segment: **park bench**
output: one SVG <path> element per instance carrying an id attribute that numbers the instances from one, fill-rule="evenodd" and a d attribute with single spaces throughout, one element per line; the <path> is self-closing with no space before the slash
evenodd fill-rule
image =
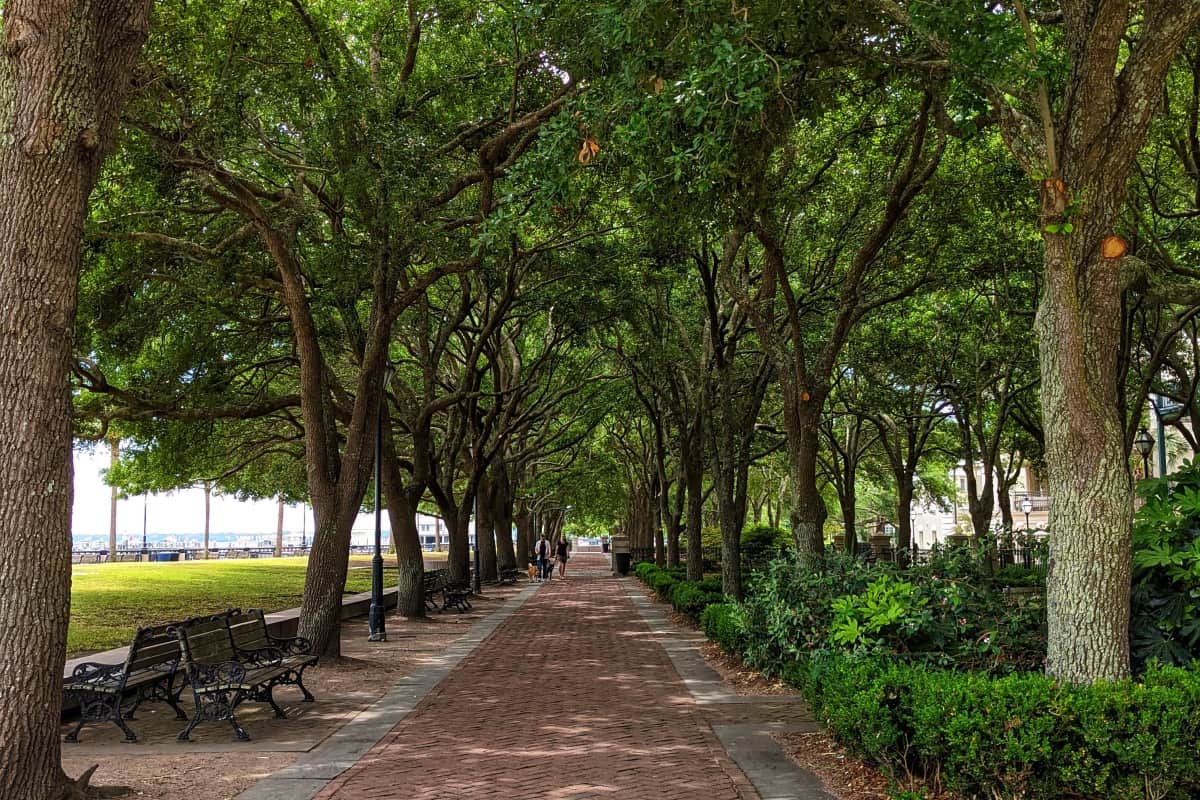
<path id="1" fill-rule="evenodd" d="M 526 573 L 514 567 L 500 569 L 498 581 L 501 584 L 515 584 L 521 576 Z"/>
<path id="2" fill-rule="evenodd" d="M 67 742 L 76 742 L 81 729 L 89 722 L 111 721 L 124 732 L 126 742 L 136 742 L 137 736 L 124 721 L 132 718 L 138 706 L 145 701 L 160 700 L 170 704 L 179 719 L 187 719 L 179 705 L 179 698 L 184 686 L 174 687 L 180 659 L 180 649 L 176 637 L 164 626 L 140 628 L 136 633 L 123 664 L 88 662 L 77 665 L 70 678 L 64 685 L 64 691 L 79 704 L 79 721 L 66 737 Z M 131 708 L 123 714 L 122 708 L 128 692 L 136 692 Z"/>
<path id="3" fill-rule="evenodd" d="M 275 638 L 268 633 L 262 610 L 253 609 L 245 612 L 233 609 L 216 615 L 192 619 L 171 628 L 178 640 L 182 663 L 194 696 L 195 710 L 192 719 L 178 737 L 180 741 L 187 741 L 192 730 L 202 721 L 229 721 L 239 740 L 249 740 L 249 736 L 236 719 L 236 707 L 246 701 L 269 703 L 279 719 L 287 716 L 272 696 L 274 687 L 285 684 L 295 685 L 303 692 L 306 703 L 315 699 L 302 682 L 304 669 L 318 661 L 307 640 L 299 637 Z"/>
<path id="4" fill-rule="evenodd" d="M 426 608 L 443 612 L 450 608 L 455 608 L 460 614 L 472 610 L 469 598 L 472 592 L 468 582 L 453 580 L 446 569 L 431 571 L 426 571 L 423 578 Z M 442 597 L 440 606 L 437 601 L 438 594 Z"/>

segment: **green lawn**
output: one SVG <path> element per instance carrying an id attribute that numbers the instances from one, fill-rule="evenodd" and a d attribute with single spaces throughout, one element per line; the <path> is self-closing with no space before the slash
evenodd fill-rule
<path id="1" fill-rule="evenodd" d="M 138 626 L 165 623 L 232 607 L 261 608 L 270 612 L 300 605 L 307 559 L 300 558 L 194 561 L 174 563 L 125 563 L 76 565 L 73 570 L 71 622 L 68 637 L 69 656 L 127 645 Z M 353 558 L 346 586 L 347 594 L 370 590 L 370 570 L 354 568 L 369 566 L 369 559 Z M 393 560 L 385 574 L 385 585 L 395 585 Z"/>

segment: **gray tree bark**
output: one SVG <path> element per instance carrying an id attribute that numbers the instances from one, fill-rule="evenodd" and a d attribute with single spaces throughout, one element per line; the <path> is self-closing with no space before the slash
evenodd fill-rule
<path id="1" fill-rule="evenodd" d="M 79 794 L 61 770 L 58 726 L 61 710 L 61 680 L 70 607 L 72 470 L 72 422 L 67 377 L 71 361 L 83 227 L 90 195 L 104 158 L 114 144 L 120 107 L 149 26 L 151 0 L 10 0 L 3 5 L 5 53 L 0 60 L 0 464 L 0 598 L 0 783 L 0 797 L 16 800 L 54 800 Z"/>

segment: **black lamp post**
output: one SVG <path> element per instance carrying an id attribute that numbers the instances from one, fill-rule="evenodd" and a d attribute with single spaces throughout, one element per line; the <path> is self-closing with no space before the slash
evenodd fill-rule
<path id="1" fill-rule="evenodd" d="M 1150 476 L 1150 457 L 1155 447 L 1155 439 L 1149 432 L 1143 425 L 1133 443 L 1143 459 L 1144 475 L 1148 479 Z"/>
<path id="2" fill-rule="evenodd" d="M 1029 517 L 1030 513 L 1033 509 L 1033 503 L 1030 497 L 1027 495 L 1021 500 L 1021 508 L 1025 516 L 1026 528 L 1027 533 L 1030 529 L 1030 524 Z"/>
<path id="3" fill-rule="evenodd" d="M 384 404 L 388 398 L 386 392 L 395 371 L 389 363 L 385 368 L 377 419 L 375 441 L 374 502 L 375 515 L 374 538 L 374 555 L 372 561 L 372 594 L 369 612 L 369 632 L 368 641 L 375 642 L 387 641 L 383 593 L 383 561 L 381 549 L 381 464 Z"/>

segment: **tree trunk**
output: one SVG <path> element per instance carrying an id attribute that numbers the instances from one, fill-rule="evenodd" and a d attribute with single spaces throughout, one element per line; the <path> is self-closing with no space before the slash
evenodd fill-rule
<path id="1" fill-rule="evenodd" d="M 913 475 L 906 471 L 897 476 L 897 496 L 896 515 L 898 562 L 905 566 L 910 561 L 913 547 L 912 526 L 912 502 L 915 489 Z"/>
<path id="2" fill-rule="evenodd" d="M 700 424 L 698 420 L 686 440 L 682 455 L 687 495 L 686 527 L 687 535 L 687 580 L 698 581 L 703 578 L 703 544 L 702 540 L 703 520 L 703 477 L 704 473 L 701 446 L 697 440 L 700 435 L 698 428 Z"/>
<path id="3" fill-rule="evenodd" d="M 212 485 L 210 481 L 205 481 L 204 486 L 205 511 L 204 526 L 204 558 L 208 560 L 210 553 L 211 512 L 211 499 Z"/>
<path id="4" fill-rule="evenodd" d="M 497 564 L 500 570 L 517 568 L 517 560 L 514 548 L 512 531 L 514 502 L 512 494 L 512 484 L 509 478 L 507 466 L 498 459 L 493 467 L 492 496 L 492 515 L 496 541 Z"/>
<path id="5" fill-rule="evenodd" d="M 528 568 L 533 551 L 533 545 L 536 540 L 533 530 L 533 516 L 525 499 L 521 499 L 517 505 L 516 521 L 517 533 L 517 562 L 520 567 Z"/>
<path id="6" fill-rule="evenodd" d="M 0 797 L 24 800 L 57 800 L 73 789 L 60 768 L 61 680 L 70 607 L 72 470 L 72 421 L 67 377 L 71 363 L 83 224 L 90 195 L 103 160 L 114 142 L 120 107 L 149 24 L 150 0 L 8 0 L 4 7 L 5 54 L 0 59 L 0 343 L 0 543 L 0 743 Z"/>
<path id="7" fill-rule="evenodd" d="M 330 510 L 334 504 L 332 500 L 321 501 L 313 497 L 314 529 L 305 581 L 305 587 L 300 614 L 298 635 L 309 639 L 318 655 L 336 657 L 340 656 L 340 629 L 343 592 L 347 575 L 351 525 L 344 525 Z"/>
<path id="8" fill-rule="evenodd" d="M 119 489 L 114 485 L 110 492 L 110 511 L 109 552 L 108 558 L 110 562 L 115 560 L 118 545 L 117 538 Z M 120 444 L 119 439 L 109 439 L 110 453 L 110 470 L 118 466 Z M 206 496 L 206 531 L 207 529 L 207 494 Z M 207 539 L 205 545 L 205 556 L 207 559 Z"/>
<path id="9" fill-rule="evenodd" d="M 790 520 L 798 555 L 802 562 L 812 564 L 824 555 L 824 525 L 828 512 L 817 483 L 817 462 L 819 442 L 819 418 L 824 405 L 825 393 L 813 390 L 808 393 L 808 399 L 796 398 L 793 407 L 785 412 L 786 430 L 789 447 L 789 459 L 790 475 L 793 492 L 793 503 Z"/>
<path id="10" fill-rule="evenodd" d="M 493 492 L 491 484 L 490 469 L 488 469 L 480 480 L 477 491 L 476 504 L 477 513 L 475 522 L 476 545 L 479 550 L 480 562 L 480 579 L 486 581 L 494 581 L 498 578 L 495 527 L 493 515 Z"/>
<path id="11" fill-rule="evenodd" d="M 470 576 L 471 551 L 469 537 L 470 517 L 468 513 L 461 513 L 457 507 L 441 506 L 441 510 L 447 526 L 449 543 L 448 547 L 447 566 L 451 578 L 464 581 L 469 580 Z"/>
<path id="12" fill-rule="evenodd" d="M 1011 533 L 1014 527 L 1010 490 L 1011 484 L 1007 481 L 1002 464 L 998 463 L 995 468 L 998 503 L 1001 513 L 1001 524 L 1004 531 Z"/>
<path id="13" fill-rule="evenodd" d="M 282 557 L 283 547 L 283 532 L 285 505 L 282 495 L 278 496 L 277 523 L 274 554 L 276 558 Z"/>
<path id="14" fill-rule="evenodd" d="M 839 494 L 839 504 L 841 509 L 843 521 L 843 532 L 845 553 L 853 556 L 857 550 L 857 532 L 856 509 L 857 496 L 855 484 L 851 481 Z"/>
<path id="15" fill-rule="evenodd" d="M 386 498 L 391 538 L 396 555 L 398 572 L 396 613 L 407 618 L 423 617 L 425 613 L 423 578 L 424 568 L 423 553 L 417 520 L 417 511 L 426 486 L 422 483 L 413 483 L 405 487 L 393 440 L 386 435 L 383 440 L 381 472 L 383 492 Z"/>

